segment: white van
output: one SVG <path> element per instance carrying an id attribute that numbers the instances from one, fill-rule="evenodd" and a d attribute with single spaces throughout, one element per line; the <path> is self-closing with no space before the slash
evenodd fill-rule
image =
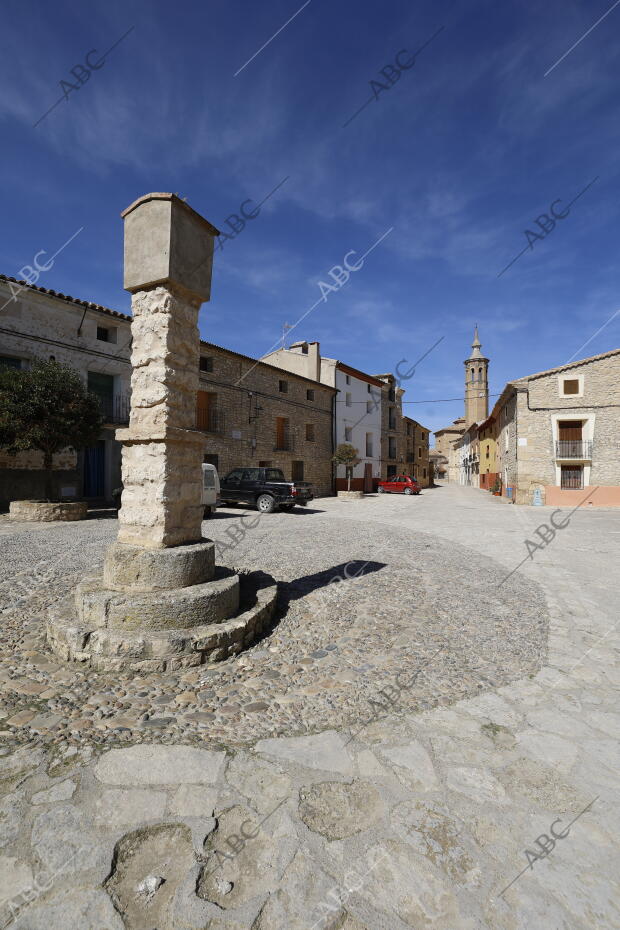
<path id="1" fill-rule="evenodd" d="M 216 507 L 220 506 L 220 483 L 218 474 L 215 465 L 204 463 L 202 465 L 202 475 L 203 479 L 202 486 L 202 503 L 204 507 L 204 517 L 207 518 L 212 514 Z"/>

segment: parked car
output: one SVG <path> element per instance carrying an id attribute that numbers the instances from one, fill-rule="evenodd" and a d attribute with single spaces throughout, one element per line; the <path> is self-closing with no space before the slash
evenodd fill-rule
<path id="1" fill-rule="evenodd" d="M 215 508 L 219 506 L 221 502 L 220 495 L 220 483 L 217 471 L 214 465 L 206 463 L 202 465 L 202 503 L 204 507 L 204 517 L 207 518 L 212 514 Z"/>
<path id="2" fill-rule="evenodd" d="M 235 468 L 222 479 L 220 492 L 222 501 L 228 503 L 240 503 L 246 506 L 254 506 L 261 512 L 270 513 L 277 509 L 290 512 L 296 505 L 305 506 L 313 497 L 311 485 L 307 482 L 287 481 L 281 469 L 268 467 L 250 467 L 248 468 Z"/>
<path id="3" fill-rule="evenodd" d="M 407 495 L 416 494 L 420 494 L 421 489 L 419 484 L 416 479 L 409 476 L 394 476 L 379 482 L 377 491 L 380 493 L 402 493 Z"/>

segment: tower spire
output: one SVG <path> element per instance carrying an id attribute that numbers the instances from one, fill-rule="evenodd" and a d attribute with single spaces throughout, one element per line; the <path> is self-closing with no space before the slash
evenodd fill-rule
<path id="1" fill-rule="evenodd" d="M 472 344 L 472 352 L 469 358 L 481 358 L 482 356 L 480 349 L 481 349 L 481 344 L 479 340 L 478 327 L 476 323 L 474 331 L 474 338 Z"/>

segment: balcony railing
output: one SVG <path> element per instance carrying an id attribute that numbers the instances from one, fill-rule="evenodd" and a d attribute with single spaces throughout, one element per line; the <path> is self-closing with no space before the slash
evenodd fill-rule
<path id="1" fill-rule="evenodd" d="M 274 447 L 274 451 L 284 451 L 293 452 L 295 448 L 294 438 L 291 434 L 277 435 Z"/>
<path id="2" fill-rule="evenodd" d="M 130 405 L 130 396 L 126 394 L 118 394 L 113 396 L 96 395 L 98 399 L 103 417 L 105 423 L 122 424 L 127 424 L 129 421 Z"/>
<path id="3" fill-rule="evenodd" d="M 558 440 L 556 443 L 556 459 L 567 459 L 590 460 L 592 457 L 592 441 L 576 440 Z"/>
<path id="4" fill-rule="evenodd" d="M 196 414 L 196 428 L 200 431 L 209 433 L 222 434 L 225 428 L 225 417 L 223 411 L 215 407 L 203 408 L 198 408 Z"/>

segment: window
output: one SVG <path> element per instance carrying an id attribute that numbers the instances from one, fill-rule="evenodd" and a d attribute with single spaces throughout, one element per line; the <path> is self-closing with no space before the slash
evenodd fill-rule
<path id="1" fill-rule="evenodd" d="M 199 370 L 203 372 L 213 372 L 213 358 L 211 357 L 201 356 L 199 363 Z"/>
<path id="2" fill-rule="evenodd" d="M 351 442 L 352 438 L 352 427 L 345 427 L 345 441 L 347 442 Z"/>
<path id="3" fill-rule="evenodd" d="M 285 380 L 279 380 L 279 392 L 282 393 L 288 393 L 288 382 Z"/>
<path id="4" fill-rule="evenodd" d="M 304 481 L 304 461 L 292 461 L 292 481 Z"/>
<path id="5" fill-rule="evenodd" d="M 388 457 L 392 459 L 396 459 L 396 441 L 394 437 L 389 437 L 388 446 Z"/>
<path id="6" fill-rule="evenodd" d="M 426 438 L 426 436 L 424 432 L 423 433 L 422 431 L 421 436 L 422 441 L 424 441 Z"/>
<path id="7" fill-rule="evenodd" d="M 266 467 L 264 468 L 270 467 L 272 463 L 271 460 L 259 460 L 259 467 Z"/>
<path id="8" fill-rule="evenodd" d="M 471 368 L 471 379 L 470 377 L 471 382 L 474 382 L 475 379 L 474 374 L 474 368 Z"/>
<path id="9" fill-rule="evenodd" d="M 426 478 L 427 476 L 427 469 L 425 468 L 423 468 L 423 478 Z"/>
<path id="10" fill-rule="evenodd" d="M 365 440 L 366 451 L 365 453 L 367 457 L 373 457 L 373 433 L 366 433 Z"/>
<path id="11" fill-rule="evenodd" d="M 203 455 L 203 463 L 213 465 L 218 471 L 219 465 L 219 455 L 215 454 L 216 455 Z"/>
<path id="12" fill-rule="evenodd" d="M 349 385 L 350 385 L 351 381 L 350 377 L 351 376 L 347 375 L 345 377 L 346 384 Z"/>
<path id="13" fill-rule="evenodd" d="M 285 481 L 284 475 L 281 469 L 277 468 L 268 468 L 265 475 L 265 479 L 268 481 L 281 482 Z"/>
<path id="14" fill-rule="evenodd" d="M 89 371 L 87 374 L 87 387 L 88 391 L 97 397 L 103 414 L 107 421 L 110 421 L 114 414 L 114 376 L 102 373 Z"/>
<path id="15" fill-rule="evenodd" d="M 307 389 L 306 393 L 306 397 L 308 401 L 314 401 L 315 399 L 315 393 L 314 389 Z"/>
<path id="16" fill-rule="evenodd" d="M 371 393 L 371 386 L 368 382 L 367 387 L 367 392 L 370 393 Z"/>
<path id="17" fill-rule="evenodd" d="M 389 401 L 394 402 L 396 398 L 395 391 L 396 390 L 392 387 L 391 386 L 388 393 Z"/>
<path id="18" fill-rule="evenodd" d="M 5 356 L 0 356 L 0 368 L 10 368 L 19 369 L 23 366 L 20 358 Z"/>
<path id="19" fill-rule="evenodd" d="M 96 331 L 96 337 L 98 341 L 113 343 L 117 343 L 117 337 L 116 339 L 117 332 L 116 328 L 112 327 L 105 327 L 97 326 Z"/>
<path id="20" fill-rule="evenodd" d="M 418 458 L 421 458 L 422 456 L 422 448 L 420 447 L 418 447 Z"/>
<path id="21" fill-rule="evenodd" d="M 396 415 L 395 408 L 389 408 L 388 415 L 388 429 L 396 429 Z"/>
<path id="22" fill-rule="evenodd" d="M 562 385 L 563 391 L 563 395 L 567 396 L 570 395 L 579 395 L 579 379 L 563 379 Z"/>
<path id="23" fill-rule="evenodd" d="M 366 406 L 366 410 L 367 414 L 372 412 L 373 408 L 373 406 L 372 401 L 367 401 Z"/>
<path id="24" fill-rule="evenodd" d="M 412 424 L 408 422 L 407 423 L 407 434 L 409 437 L 412 433 Z"/>
<path id="25" fill-rule="evenodd" d="M 313 423 L 307 423 L 305 428 L 306 436 L 306 440 L 314 442 L 315 440 L 315 427 Z"/>
<path id="26" fill-rule="evenodd" d="M 352 405 L 352 394 L 348 391 L 345 396 L 345 403 L 347 407 L 353 406 Z"/>
<path id="27" fill-rule="evenodd" d="M 561 468 L 561 488 L 568 489 L 574 489 L 579 490 L 583 489 L 583 470 L 582 466 L 563 466 Z"/>

